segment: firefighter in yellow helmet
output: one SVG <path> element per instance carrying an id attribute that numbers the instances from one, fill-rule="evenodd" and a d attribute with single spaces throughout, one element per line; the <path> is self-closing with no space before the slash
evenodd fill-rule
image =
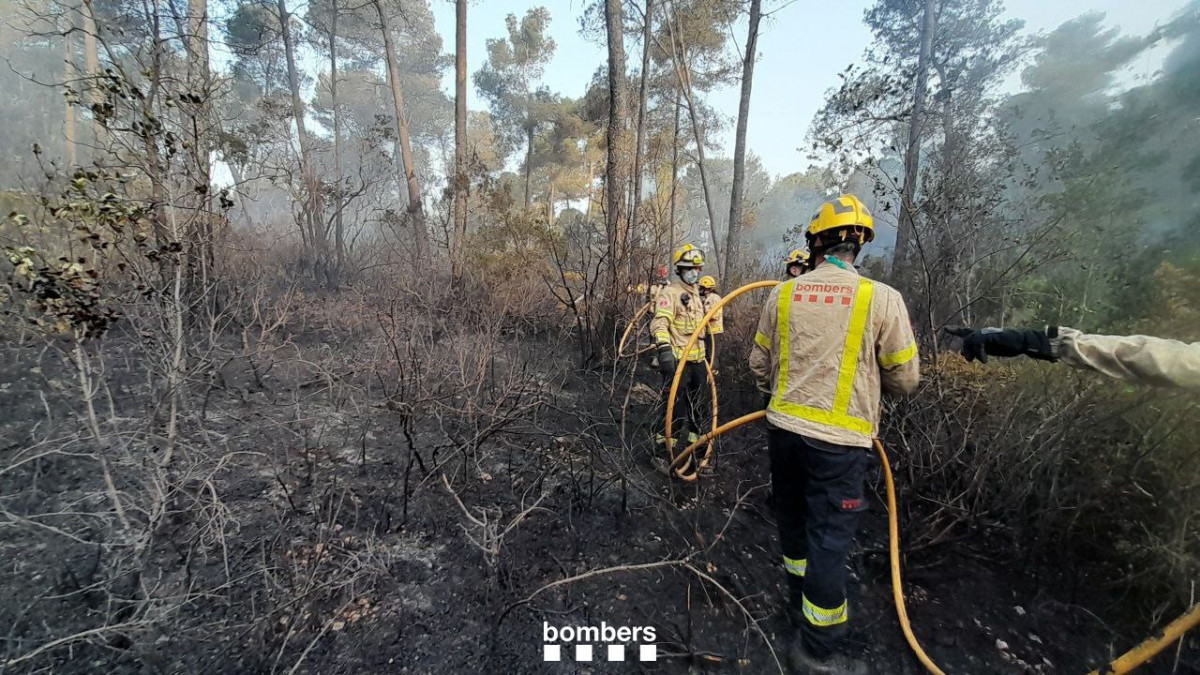
<path id="1" fill-rule="evenodd" d="M 810 257 L 809 251 L 802 249 L 795 249 L 784 259 L 786 278 L 793 278 L 806 273 Z"/>
<path id="2" fill-rule="evenodd" d="M 664 403 L 679 360 L 686 362 L 679 391 L 680 400 L 674 408 L 676 417 L 672 422 L 672 439 L 685 438 L 688 445 L 695 442 L 703 426 L 704 408 L 701 399 L 706 381 L 705 346 L 702 339 L 686 354 L 682 351 L 693 334 L 700 329 L 701 320 L 706 312 L 699 288 L 704 259 L 703 252 L 688 243 L 673 253 L 672 260 L 678 279 L 665 287 L 657 296 L 650 330 L 655 343 L 658 366 L 664 382 Z M 660 443 L 666 443 L 661 430 L 665 425 L 665 420 L 655 438 Z"/>
<path id="3" fill-rule="evenodd" d="M 919 380 L 917 349 L 905 302 L 896 290 L 860 276 L 852 264 L 865 244 L 874 238 L 873 217 L 857 197 L 848 194 L 823 204 L 805 233 L 815 263 L 809 272 L 776 286 L 763 307 L 749 363 L 760 390 L 769 396 L 767 415 L 772 486 L 794 624 L 799 633 L 789 652 L 796 669 L 817 673 L 866 673 L 866 664 L 839 651 L 849 617 L 845 591 L 848 553 L 857 528 L 858 513 L 866 507 L 863 484 L 873 437 L 879 424 L 881 390 L 897 393 L 912 392 Z"/>
<path id="4" fill-rule="evenodd" d="M 716 291 L 716 279 L 710 275 L 702 276 L 699 282 L 699 293 L 703 301 L 705 314 L 723 299 Z M 711 359 L 714 352 L 714 336 L 723 332 L 723 310 L 720 310 L 709 323 L 704 341 L 705 341 L 706 358 Z"/>

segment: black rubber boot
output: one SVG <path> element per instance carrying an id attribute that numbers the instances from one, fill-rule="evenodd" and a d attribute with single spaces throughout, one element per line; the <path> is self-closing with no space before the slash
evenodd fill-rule
<path id="1" fill-rule="evenodd" d="M 793 629 L 800 629 L 804 621 L 802 608 L 803 604 L 803 598 L 804 578 L 793 574 L 788 573 L 788 603 L 787 612 L 790 624 Z"/>
<path id="2" fill-rule="evenodd" d="M 797 632 L 789 650 L 789 660 L 792 667 L 800 673 L 809 673 L 815 675 L 870 675 L 866 662 L 840 653 L 833 653 L 823 658 L 818 658 L 809 654 L 803 646 L 800 634 Z"/>

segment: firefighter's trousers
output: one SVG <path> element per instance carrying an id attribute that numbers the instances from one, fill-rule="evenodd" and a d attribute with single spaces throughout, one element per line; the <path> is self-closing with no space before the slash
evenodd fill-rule
<path id="1" fill-rule="evenodd" d="M 671 428 L 673 439 L 682 439 L 687 444 L 687 434 L 699 435 L 705 429 L 704 425 L 708 419 L 705 396 L 707 379 L 707 371 L 703 361 L 687 361 L 681 379 Z M 663 376 L 663 390 L 659 424 L 657 435 L 661 437 L 665 422 L 666 406 L 665 401 L 668 396 L 674 373 Z"/>
<path id="2" fill-rule="evenodd" d="M 830 444 L 772 427 L 768 432 L 773 495 L 794 622 L 799 624 L 803 647 L 813 656 L 822 658 L 837 650 L 837 644 L 847 631 L 848 614 L 846 598 L 847 558 L 857 528 L 859 512 L 865 508 L 863 489 L 864 478 L 871 456 L 866 449 Z"/>

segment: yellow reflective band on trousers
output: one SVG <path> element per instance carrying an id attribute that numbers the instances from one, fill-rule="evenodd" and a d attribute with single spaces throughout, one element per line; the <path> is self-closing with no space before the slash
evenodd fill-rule
<path id="1" fill-rule="evenodd" d="M 756 332 L 754 340 L 757 345 L 765 349 L 771 349 L 771 341 L 767 336 L 760 332 Z"/>
<path id="2" fill-rule="evenodd" d="M 807 563 L 807 559 L 793 559 L 783 556 L 784 565 L 788 573 L 798 576 L 803 577 L 806 575 Z"/>
<path id="3" fill-rule="evenodd" d="M 917 347 L 915 343 L 906 348 L 897 352 L 884 354 L 879 357 L 879 362 L 882 367 L 893 367 L 901 365 L 913 359 L 917 353 Z"/>
<path id="4" fill-rule="evenodd" d="M 783 284 L 779 297 L 777 311 L 777 331 L 779 335 L 780 353 L 776 386 L 770 405 L 772 410 L 798 418 L 867 435 L 874 433 L 874 425 L 869 421 L 848 414 L 856 372 L 873 296 L 873 283 L 866 279 L 860 279 L 856 290 L 842 353 L 832 409 L 826 410 L 783 400 L 788 385 L 790 341 L 790 312 L 794 301 L 793 294 L 795 279 Z"/>
<path id="5" fill-rule="evenodd" d="M 817 606 L 805 596 L 803 596 L 802 610 L 805 617 L 813 626 L 826 627 L 844 623 L 848 620 L 848 605 L 844 601 L 839 607 L 832 609 L 827 609 Z"/>

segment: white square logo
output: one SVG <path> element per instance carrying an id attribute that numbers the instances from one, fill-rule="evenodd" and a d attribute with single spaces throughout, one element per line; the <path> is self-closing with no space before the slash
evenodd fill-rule
<path id="1" fill-rule="evenodd" d="M 643 644 L 639 646 L 639 660 L 644 662 L 647 661 L 657 661 L 657 652 L 655 644 Z"/>
<path id="2" fill-rule="evenodd" d="M 607 660 L 611 662 L 618 661 L 625 661 L 625 645 L 610 645 L 607 646 Z"/>
<path id="3" fill-rule="evenodd" d="M 581 644 L 576 645 L 575 654 L 575 660 L 578 662 L 587 662 L 592 660 L 593 656 L 593 647 L 589 644 Z"/>
<path id="4" fill-rule="evenodd" d="M 561 646 L 556 644 L 544 644 L 543 661 L 561 661 Z"/>

